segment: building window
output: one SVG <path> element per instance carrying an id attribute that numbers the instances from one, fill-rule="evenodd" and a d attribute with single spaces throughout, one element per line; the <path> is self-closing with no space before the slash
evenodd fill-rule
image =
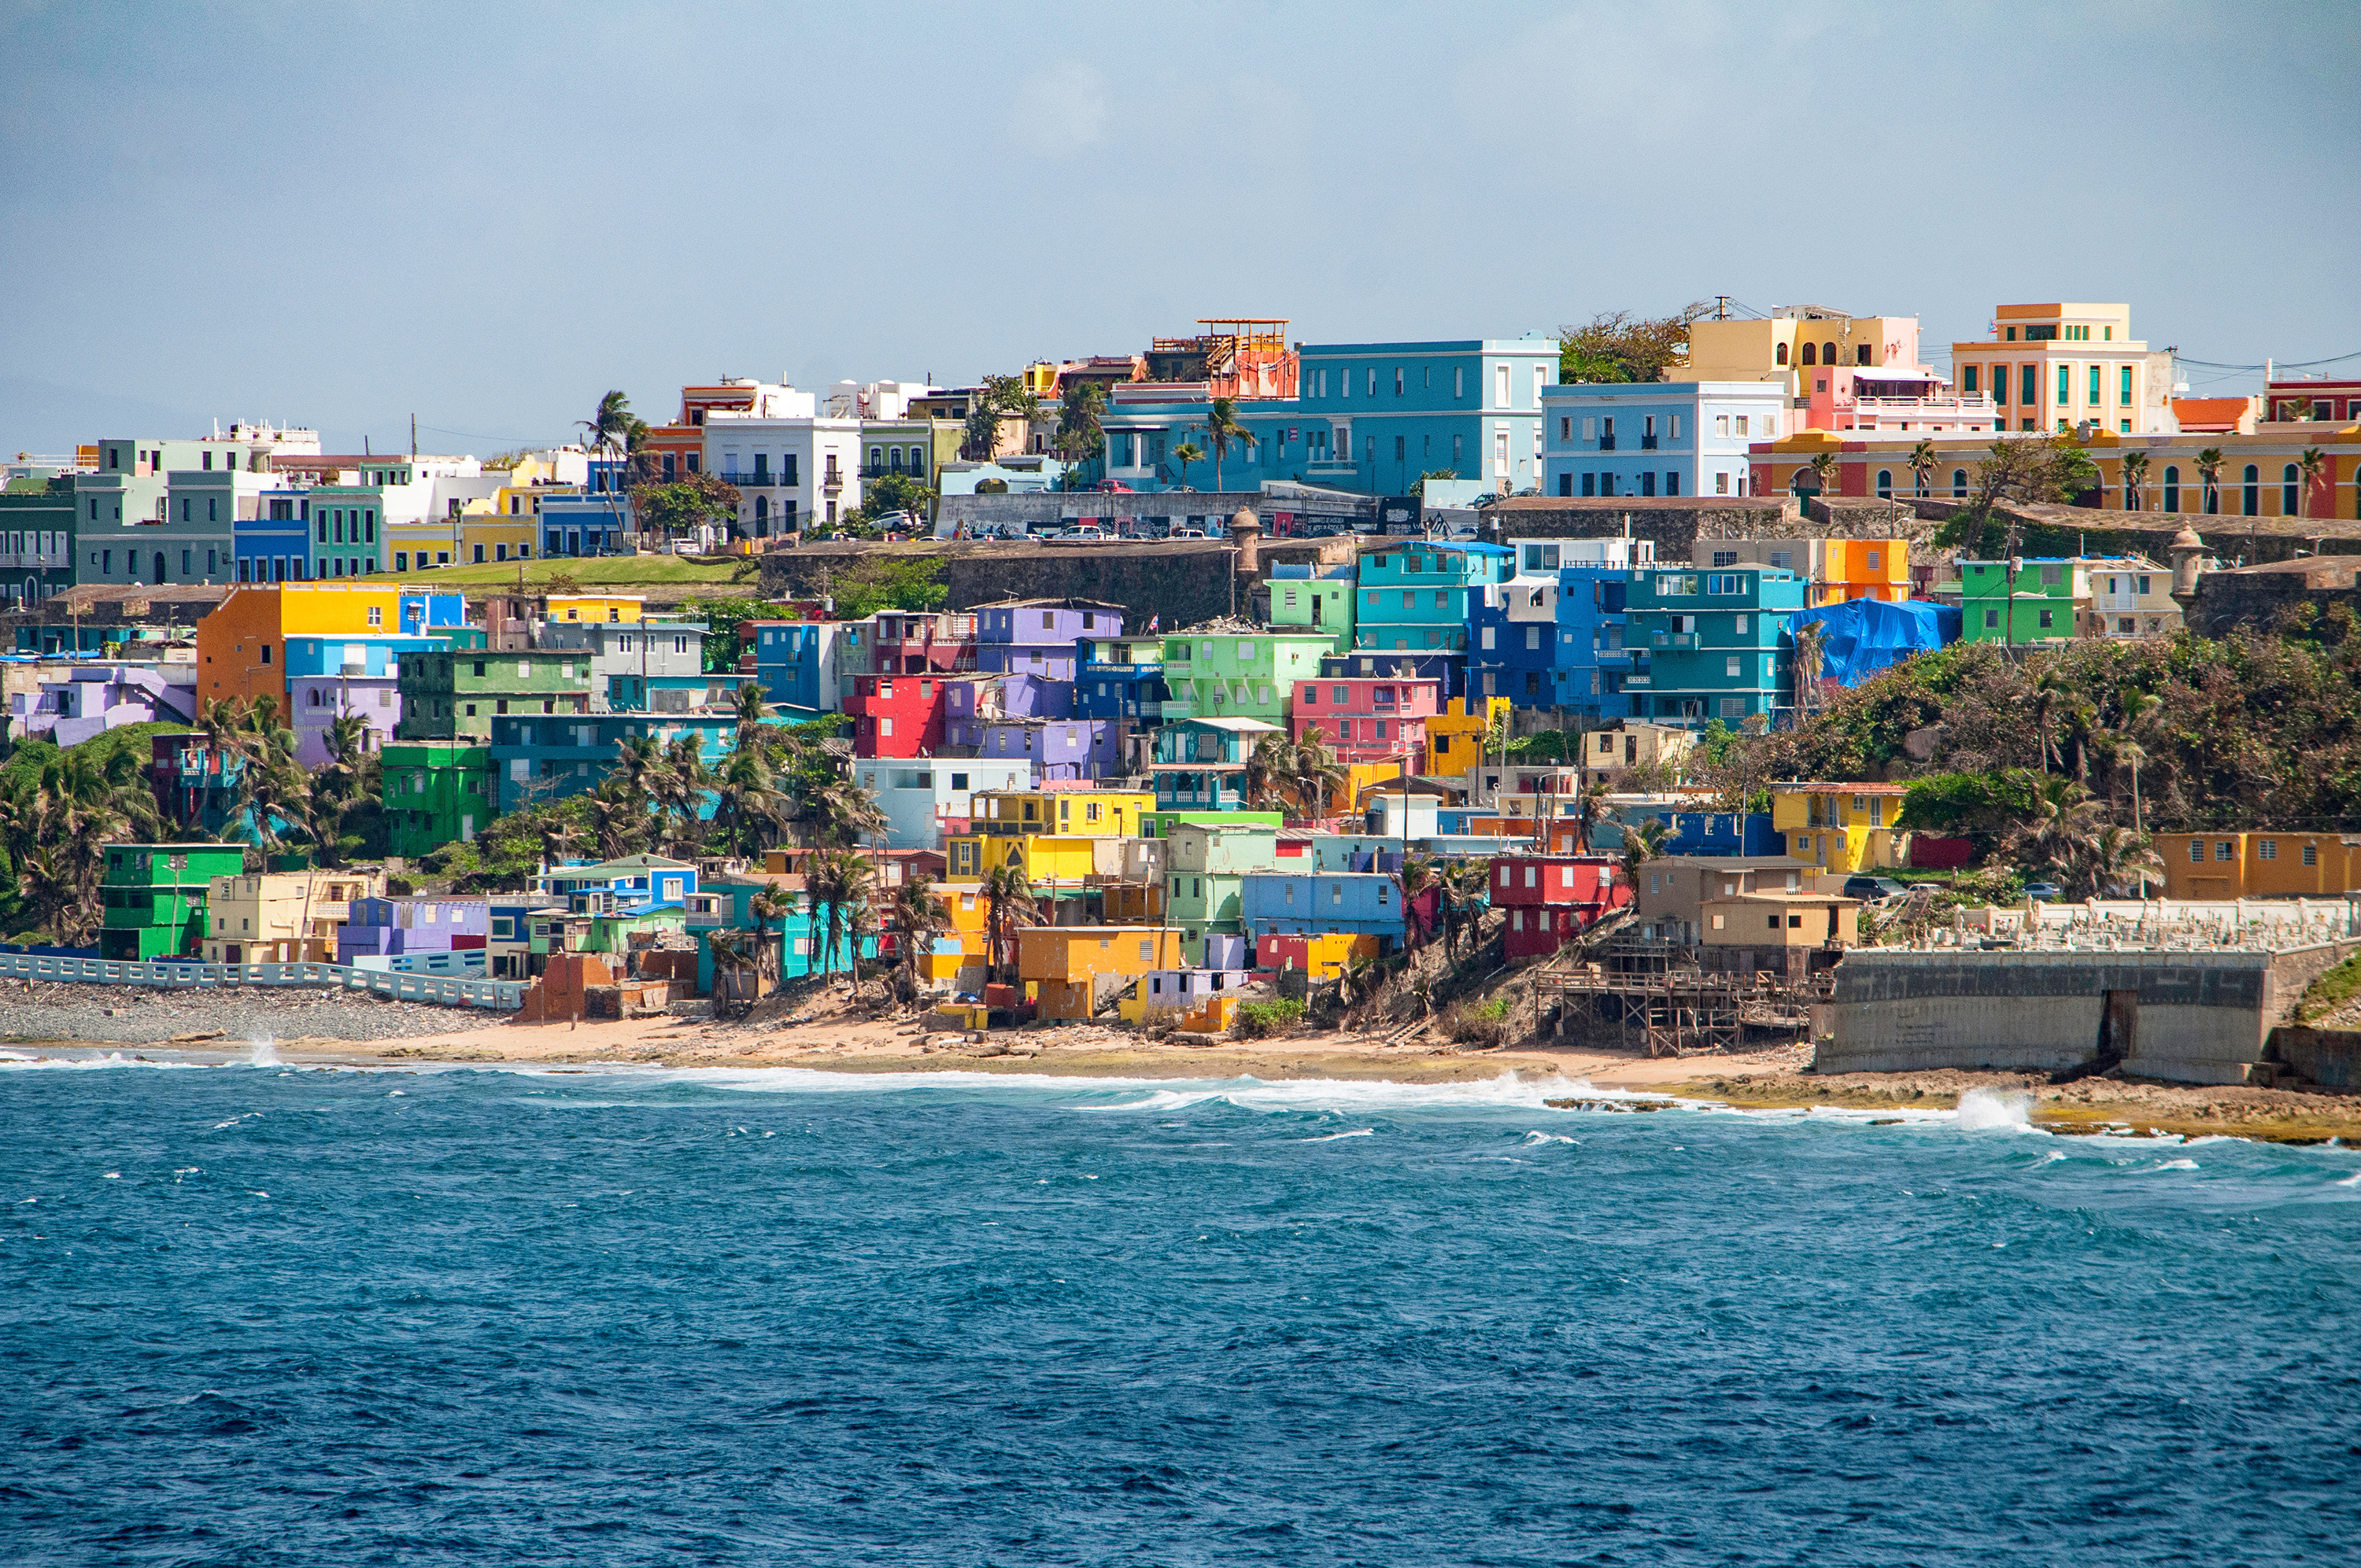
<path id="1" fill-rule="evenodd" d="M 2190 844 L 2190 858 L 2192 863 L 2203 863 L 2205 857 L 2204 844 L 2202 840 L 2192 839 Z"/>
<path id="2" fill-rule="evenodd" d="M 2253 517 L 2259 515 L 2259 470 L 2257 465 L 2249 464 L 2244 467 L 2242 493 L 2243 515 Z"/>
<path id="3" fill-rule="evenodd" d="M 2119 404 L 2125 407 L 2131 406 L 2133 399 L 2133 367 L 2125 365 L 2119 367 Z"/>
<path id="4" fill-rule="evenodd" d="M 1816 366 L 1817 362 L 1817 345 L 1806 341 L 1802 346 L 1800 364 L 1804 366 Z"/>
<path id="5" fill-rule="evenodd" d="M 2316 866 L 2318 862 L 2317 845 L 2312 842 L 2306 842 L 2302 847 L 2301 858 L 2301 864 L 2307 867 Z"/>
<path id="6" fill-rule="evenodd" d="M 2276 840 L 2268 839 L 2258 840 L 2257 851 L 2258 859 L 2265 861 L 2275 861 L 2277 857 L 2277 849 Z"/>
<path id="7" fill-rule="evenodd" d="M 2215 857 L 2216 861 L 2228 861 L 2234 860 L 2235 850 L 2233 842 L 2228 840 L 2216 841 Z"/>
<path id="8" fill-rule="evenodd" d="M 2019 404 L 2028 407 L 2036 406 L 2039 401 L 2039 366 L 2029 363 L 2021 367 L 2020 374 Z"/>
<path id="9" fill-rule="evenodd" d="M 2180 473 L 2177 466 L 2168 466 L 2164 472 L 2162 494 L 2162 509 L 2168 512 L 2176 512 L 2180 510 Z"/>
<path id="10" fill-rule="evenodd" d="M 1892 472 L 1888 469 L 1879 469 L 1876 478 L 1877 493 L 1881 499 L 1891 499 L 1893 495 Z"/>
<path id="11" fill-rule="evenodd" d="M 2299 492 L 2300 471 L 2297 466 L 2291 463 L 2284 466 L 2282 478 L 2282 516 L 2295 516 L 2300 510 Z"/>
<path id="12" fill-rule="evenodd" d="M 1595 473 L 1586 473 L 1581 476 L 1581 494 L 1585 497 L 1593 497 L 1597 492 Z"/>

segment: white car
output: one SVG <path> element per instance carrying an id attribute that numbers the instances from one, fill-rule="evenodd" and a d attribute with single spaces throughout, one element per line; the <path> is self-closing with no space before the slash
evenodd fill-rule
<path id="1" fill-rule="evenodd" d="M 1069 543 L 1095 543 L 1107 542 L 1110 536 L 1094 525 L 1085 525 L 1066 531 L 1056 536 L 1056 542 Z"/>
<path id="2" fill-rule="evenodd" d="M 1205 539 L 1207 535 L 1202 529 L 1190 528 L 1182 528 L 1170 531 L 1165 537 L 1171 540 L 1187 539 Z"/>

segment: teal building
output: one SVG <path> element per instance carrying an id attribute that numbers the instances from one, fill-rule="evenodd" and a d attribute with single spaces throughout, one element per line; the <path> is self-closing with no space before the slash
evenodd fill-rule
<path id="1" fill-rule="evenodd" d="M 1515 553 L 1508 546 L 1493 544 L 1403 542 L 1402 547 L 1365 554 L 1360 562 L 1354 644 L 1362 650 L 1466 652 L 1471 591 L 1507 582 L 1514 573 Z"/>
<path id="2" fill-rule="evenodd" d="M 1643 569 L 1634 571 L 1626 600 L 1626 643 L 1647 653 L 1647 673 L 1625 677 L 1634 717 L 1697 729 L 1717 718 L 1734 729 L 1754 714 L 1774 722 L 1792 707 L 1792 617 L 1806 607 L 1809 584 L 1791 572 L 1773 568 L 1741 567 L 1717 571 Z"/>

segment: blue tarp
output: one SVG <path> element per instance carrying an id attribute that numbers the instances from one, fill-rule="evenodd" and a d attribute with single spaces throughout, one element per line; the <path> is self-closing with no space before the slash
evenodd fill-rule
<path id="1" fill-rule="evenodd" d="M 1821 680 L 1832 679 L 1848 687 L 1917 652 L 1938 650 L 1958 641 L 1963 632 L 1961 609 L 1928 602 L 1912 601 L 1896 603 L 1869 598 L 1852 598 L 1838 604 L 1795 613 L 1791 618 L 1791 630 L 1815 621 L 1821 623 L 1825 641 Z"/>

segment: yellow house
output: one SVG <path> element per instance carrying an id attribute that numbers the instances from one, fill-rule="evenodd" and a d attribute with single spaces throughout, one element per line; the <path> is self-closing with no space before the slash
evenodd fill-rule
<path id="1" fill-rule="evenodd" d="M 462 542 L 462 519 L 456 514 L 401 522 L 388 521 L 384 538 L 392 572 L 402 575 L 413 575 L 465 562 Z"/>
<path id="2" fill-rule="evenodd" d="M 1809 582 L 1809 604 L 1816 608 L 1861 597 L 1897 603 L 1912 597 L 1908 540 L 1901 538 L 1862 539 L 1779 539 L 1697 541 L 1693 553 L 1693 564 L 1705 569 L 1748 565 L 1791 571 Z"/>
<path id="3" fill-rule="evenodd" d="M 642 596 L 591 593 L 544 596 L 544 619 L 549 624 L 600 622 L 635 624 L 642 620 Z"/>
<path id="4" fill-rule="evenodd" d="M 2260 897 L 2335 897 L 2361 888 L 2361 835 L 2333 833 L 2252 831 L 2154 835 L 2152 847 L 2163 861 L 2166 895 L 2174 899 L 2213 900 Z"/>
<path id="5" fill-rule="evenodd" d="M 1459 773 L 1482 760 L 1486 734 L 1492 720 L 1505 723 L 1512 705 L 1507 696 L 1486 698 L 1450 698 L 1444 711 L 1426 719 L 1428 744 L 1425 773 L 1439 777 Z M 1483 704 L 1480 710 L 1470 711 L 1470 700 Z"/>
<path id="6" fill-rule="evenodd" d="M 1900 784 L 1878 782 L 1793 782 L 1771 785 L 1773 829 L 1786 836 L 1788 853 L 1839 876 L 1902 864 L 1901 839 L 1892 826 L 1899 816 L 1905 787 Z"/>
<path id="7" fill-rule="evenodd" d="M 335 962 L 336 927 L 349 917 L 351 901 L 382 894 L 385 876 L 380 867 L 332 871 L 214 877 L 209 888 L 203 959 L 211 963 Z"/>
<path id="8" fill-rule="evenodd" d="M 467 564 L 495 564 L 534 559 L 536 524 L 544 498 L 550 495 L 572 495 L 581 493 L 578 486 L 554 487 L 523 480 L 503 487 L 488 501 L 471 503 L 460 515 L 462 558 Z"/>
<path id="9" fill-rule="evenodd" d="M 1066 888 L 1080 890 L 1090 876 L 1102 873 L 1102 848 L 1109 840 L 1079 836 L 972 833 L 947 839 L 948 873 L 953 879 L 983 879 L 1005 864 L 1020 870 L 1038 893 L 1049 894 Z"/>
<path id="10" fill-rule="evenodd" d="M 1137 976 L 1157 970 L 1172 970 L 1183 968 L 1182 934 L 1179 929 L 1134 927 L 1040 927 L 1023 929 L 1016 936 L 1018 977 L 1034 987 L 1040 1018 L 1089 1018 L 1099 997 Z"/>
<path id="11" fill-rule="evenodd" d="M 964 990 L 980 989 L 988 955 L 987 929 L 989 905 L 976 883 L 946 883 L 935 884 L 932 890 L 942 901 L 948 915 L 948 928 L 938 934 L 938 943 L 955 938 L 959 945 L 958 952 L 934 951 L 920 955 L 917 967 L 921 983 L 954 985 Z"/>
<path id="12" fill-rule="evenodd" d="M 992 835 L 1052 835 L 1088 838 L 1122 838 L 1141 836 L 1141 819 L 1156 808 L 1153 794 L 1113 791 L 980 791 L 972 796 L 972 823 L 974 833 Z"/>

